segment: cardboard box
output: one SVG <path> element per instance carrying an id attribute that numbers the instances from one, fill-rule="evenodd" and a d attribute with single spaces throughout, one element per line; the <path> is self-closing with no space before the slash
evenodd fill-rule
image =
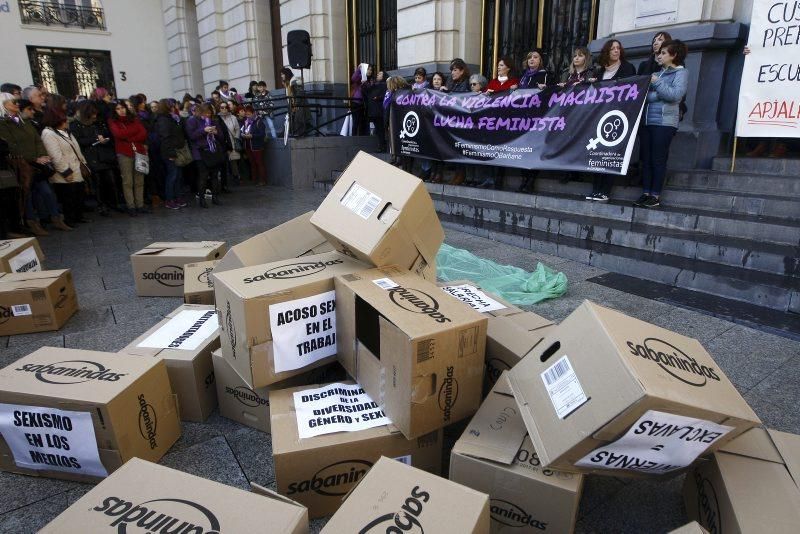
<path id="1" fill-rule="evenodd" d="M 184 304 L 177 308 L 163 319 L 120 351 L 121 354 L 158 358 L 165 360 L 172 389 L 178 397 L 181 420 L 203 422 L 217 406 L 217 392 L 214 382 L 215 378 L 211 353 L 220 347 L 218 315 L 213 306 L 189 305 Z"/>
<path id="2" fill-rule="evenodd" d="M 42 271 L 44 268 L 42 263 L 45 257 L 36 238 L 27 238 L 0 240 L 0 273 L 4 272 L 9 273 L 21 273 Z"/>
<path id="3" fill-rule="evenodd" d="M 311 222 L 336 249 L 371 265 L 379 266 L 398 265 L 434 282 L 436 278 L 435 257 L 445 237 L 432 200 L 423 182 L 414 176 L 364 152 L 358 152 L 311 218 Z"/>
<path id="4" fill-rule="evenodd" d="M 250 387 L 259 388 L 335 361 L 337 337 L 333 276 L 364 269 L 362 264 L 335 251 L 301 258 L 232 270 L 214 274 L 216 304 L 221 313 L 222 343 L 222 354 Z"/>
<path id="5" fill-rule="evenodd" d="M 683 526 L 673 530 L 668 534 L 709 534 L 707 530 L 700 526 L 695 520 Z"/>
<path id="6" fill-rule="evenodd" d="M 265 532 L 265 528 L 272 534 L 303 534 L 308 532 L 308 520 L 305 508 L 254 484 L 253 493 L 135 458 L 112 475 L 92 489 L 43 528 L 40 533 L 88 532 L 97 533 L 169 532 L 216 534 L 223 533 Z"/>
<path id="7" fill-rule="evenodd" d="M 525 311 L 497 296 L 481 288 L 471 281 L 465 280 L 439 284 L 444 292 L 464 302 L 488 317 L 488 323 L 486 349 L 486 374 L 484 384 L 484 396 L 488 393 L 503 371 L 511 369 L 515 365 L 526 355 L 534 349 L 555 326 L 553 322 L 534 313 Z"/>
<path id="8" fill-rule="evenodd" d="M 545 530 L 549 532 L 568 533 L 574 530 L 583 483 L 583 475 L 542 468 L 514 399 L 505 372 L 499 379 L 451 451 L 449 479 L 489 495 L 490 499 L 491 531 L 495 533 L 535 533 Z"/>
<path id="9" fill-rule="evenodd" d="M 339 364 L 335 362 L 277 383 L 259 388 L 251 388 L 230 365 L 219 349 L 212 353 L 214 372 L 220 415 L 227 418 L 267 433 L 271 432 L 269 394 L 271 390 L 288 388 L 302 385 L 341 380 L 345 379 L 345 373 Z"/>
<path id="10" fill-rule="evenodd" d="M 293 393 L 320 387 L 319 385 L 306 385 L 289 389 L 269 391 L 275 473 L 278 492 L 297 501 L 308 508 L 310 518 L 323 517 L 333 514 L 341 505 L 344 497 L 364 476 L 381 456 L 396 458 L 425 471 L 438 474 L 441 468 L 442 454 L 442 432 L 437 431 L 409 441 L 394 427 L 386 425 L 350 432 L 338 432 L 300 439 L 298 429 L 298 424 Z"/>
<path id="11" fill-rule="evenodd" d="M 759 423 L 759 419 L 726 376 L 698 341 L 586 301 L 550 333 L 539 346 L 509 372 L 511 385 L 527 428 L 544 466 L 559 470 L 631 476 L 672 472 L 691 464 L 698 456 L 710 452 Z"/>
<path id="12" fill-rule="evenodd" d="M 256 235 L 230 248 L 213 271 L 218 273 L 249 266 L 265 264 L 308 255 L 314 255 L 335 250 L 309 221 L 314 211 L 310 211 L 262 233 Z"/>
<path id="13" fill-rule="evenodd" d="M 767 532 L 778 534 L 796 533 L 800 527 L 800 436 L 763 428 L 754 428 L 721 448 L 707 461 L 698 462 L 687 474 L 684 485 L 684 496 L 687 513 L 690 519 L 695 519 L 711 533 L 734 533 Z"/>
<path id="14" fill-rule="evenodd" d="M 185 264 L 217 259 L 225 252 L 225 243 L 220 241 L 204 241 L 200 242 L 156 242 L 143 249 L 132 254 L 131 260 L 137 296 L 183 296 L 184 286 L 184 268 Z"/>
<path id="15" fill-rule="evenodd" d="M 382 457 L 351 493 L 339 510 L 322 529 L 321 534 L 337 534 L 353 532 L 416 532 L 478 534 L 490 533 L 489 520 L 488 496 L 484 494 L 386 457 Z"/>
<path id="16" fill-rule="evenodd" d="M 220 260 L 214 260 L 212 261 L 186 264 L 184 267 L 184 302 L 188 304 L 199 304 L 214 305 L 214 291 L 213 280 L 211 273 Z"/>
<path id="17" fill-rule="evenodd" d="M 103 478 L 134 457 L 158 461 L 181 435 L 176 399 L 171 390 L 165 362 L 154 358 L 125 358 L 117 354 L 64 348 L 43 347 L 0 371 L 0 469 L 24 474 L 90 482 Z"/>
<path id="18" fill-rule="evenodd" d="M 78 302 L 71 272 L 69 269 L 20 273 L 0 273 L 0 336 L 59 330 L 78 309 Z"/>
<path id="19" fill-rule="evenodd" d="M 483 378 L 487 323 L 486 317 L 442 293 L 440 289 L 410 272 L 396 267 L 387 267 L 336 277 L 337 311 L 337 326 L 340 339 L 339 360 L 345 369 L 385 411 L 394 424 L 410 439 L 443 427 L 473 414 L 480 404 Z"/>

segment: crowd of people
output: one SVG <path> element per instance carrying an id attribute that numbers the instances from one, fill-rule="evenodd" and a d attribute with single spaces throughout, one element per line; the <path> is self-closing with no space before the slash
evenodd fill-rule
<path id="1" fill-rule="evenodd" d="M 109 218 L 115 212 L 134 217 L 150 213 L 154 205 L 177 211 L 195 203 L 202 208 L 221 204 L 220 196 L 226 193 L 246 175 L 254 185 L 267 185 L 268 178 L 263 156 L 266 139 L 278 137 L 272 115 L 275 105 L 264 81 L 252 81 L 244 98 L 223 79 L 208 98 L 187 94 L 180 100 L 169 98 L 149 101 L 143 93 L 117 99 L 107 88 L 98 87 L 89 95 L 69 100 L 40 86 L 21 87 L 13 83 L 4 83 L 0 88 L 0 232 L 0 238 L 48 235 L 48 230 L 71 231 L 76 225 L 90 222 L 88 212 Z M 297 114 L 299 126 L 293 126 L 292 135 L 301 135 L 305 122 L 300 106 L 293 105 L 303 88 L 290 69 L 283 68 L 281 75 L 289 104 L 289 113 Z"/>
<path id="2" fill-rule="evenodd" d="M 652 39 L 652 54 L 636 68 L 626 58 L 622 42 L 612 38 L 603 45 L 596 62 L 587 47 L 575 47 L 569 68 L 560 73 L 549 72 L 544 51 L 532 49 L 519 65 L 510 57 L 500 57 L 496 66 L 496 77 L 490 80 L 480 74 L 472 74 L 463 58 L 455 58 L 450 62 L 449 77 L 439 71 L 429 76 L 424 68 L 416 68 L 412 85 L 401 76 L 390 76 L 365 64 L 359 65 L 350 77 L 351 95 L 359 104 L 353 112 L 353 135 L 366 135 L 370 121 L 379 140 L 379 151 L 387 150 L 386 133 L 392 94 L 400 88 L 429 89 L 452 93 L 496 94 L 523 88 L 561 88 L 599 81 L 620 79 L 636 75 L 650 75 L 651 79 L 644 117 L 639 133 L 641 146 L 640 165 L 643 190 L 635 205 L 643 207 L 657 207 L 660 202 L 670 144 L 686 109 L 684 101 L 688 83 L 688 73 L 684 64 L 688 51 L 687 46 L 679 40 L 673 40 L 667 32 L 658 32 Z M 456 165 L 450 184 L 474 186 L 484 188 L 502 188 L 505 168 L 499 167 Z M 587 200 L 605 202 L 609 200 L 614 178 L 613 174 L 594 174 L 592 191 L 586 196 Z M 421 179 L 441 183 L 444 179 L 444 162 L 421 160 Z M 524 171 L 520 191 L 531 192 L 536 171 Z M 410 169 L 412 165 L 411 158 L 392 155 L 392 163 Z M 577 173 L 568 173 L 565 179 L 577 179 Z"/>

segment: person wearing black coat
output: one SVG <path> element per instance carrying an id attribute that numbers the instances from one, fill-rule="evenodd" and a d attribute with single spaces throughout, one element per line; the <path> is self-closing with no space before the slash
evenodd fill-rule
<path id="1" fill-rule="evenodd" d="M 636 69 L 632 64 L 625 60 L 625 52 L 621 43 L 615 39 L 611 39 L 604 44 L 601 50 L 599 60 L 599 68 L 595 72 L 597 81 L 620 79 L 636 75 Z"/>
<path id="2" fill-rule="evenodd" d="M 186 146 L 187 144 L 180 116 L 174 106 L 169 99 L 162 99 L 159 103 L 153 127 L 153 131 L 160 144 L 160 152 L 165 172 L 165 208 L 176 210 L 189 205 L 181 199 L 183 169 L 176 164 L 176 160 L 179 150 Z"/>
<path id="3" fill-rule="evenodd" d="M 662 31 L 657 33 L 653 36 L 651 44 L 652 48 L 652 52 L 647 59 L 638 65 L 637 72 L 638 75 L 651 75 L 660 71 L 662 66 L 656 61 L 656 57 L 663 43 L 672 40 L 671 35 L 667 32 Z"/>
<path id="4" fill-rule="evenodd" d="M 83 100 L 78 105 L 75 120 L 70 123 L 70 130 L 77 141 L 93 175 L 89 178 L 90 188 L 94 193 L 97 204 L 97 213 L 102 216 L 110 216 L 110 210 L 116 208 L 119 200 L 114 171 L 117 160 L 113 142 L 109 131 L 104 121 L 99 119 L 96 104 L 89 100 Z"/>
<path id="5" fill-rule="evenodd" d="M 373 123 L 375 127 L 375 132 L 378 138 L 379 143 L 378 152 L 386 152 L 386 129 L 384 125 L 383 100 L 387 89 L 384 71 L 379 71 L 374 82 L 367 90 L 365 97 L 369 122 Z"/>

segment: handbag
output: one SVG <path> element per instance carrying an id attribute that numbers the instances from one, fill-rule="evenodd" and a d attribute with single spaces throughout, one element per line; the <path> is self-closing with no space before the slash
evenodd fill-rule
<path id="1" fill-rule="evenodd" d="M 241 154 L 236 150 L 234 150 L 229 152 L 229 160 L 232 161 L 237 161 L 241 159 Z"/>
<path id="2" fill-rule="evenodd" d="M 138 152 L 134 143 L 132 143 L 132 146 L 134 154 L 134 167 L 135 171 L 145 175 L 149 174 L 149 158 L 147 154 Z"/>
<path id="3" fill-rule="evenodd" d="M 176 166 L 180 167 L 184 167 L 192 163 L 193 157 L 187 143 L 184 143 L 182 147 L 176 150 L 176 156 L 174 162 Z"/>

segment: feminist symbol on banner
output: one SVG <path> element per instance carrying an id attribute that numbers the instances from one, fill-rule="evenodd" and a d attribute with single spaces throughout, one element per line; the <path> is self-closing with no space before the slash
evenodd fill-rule
<path id="1" fill-rule="evenodd" d="M 412 138 L 419 132 L 420 126 L 420 119 L 416 112 L 410 110 L 404 117 L 402 123 L 402 128 L 400 134 L 400 138 L 402 139 L 407 137 Z"/>
<path id="2" fill-rule="evenodd" d="M 603 115 L 598 123 L 596 133 L 597 137 L 590 139 L 586 147 L 587 150 L 595 150 L 599 143 L 607 147 L 613 147 L 621 143 L 627 136 L 629 124 L 627 118 L 624 113 L 618 110 L 612 110 Z"/>

